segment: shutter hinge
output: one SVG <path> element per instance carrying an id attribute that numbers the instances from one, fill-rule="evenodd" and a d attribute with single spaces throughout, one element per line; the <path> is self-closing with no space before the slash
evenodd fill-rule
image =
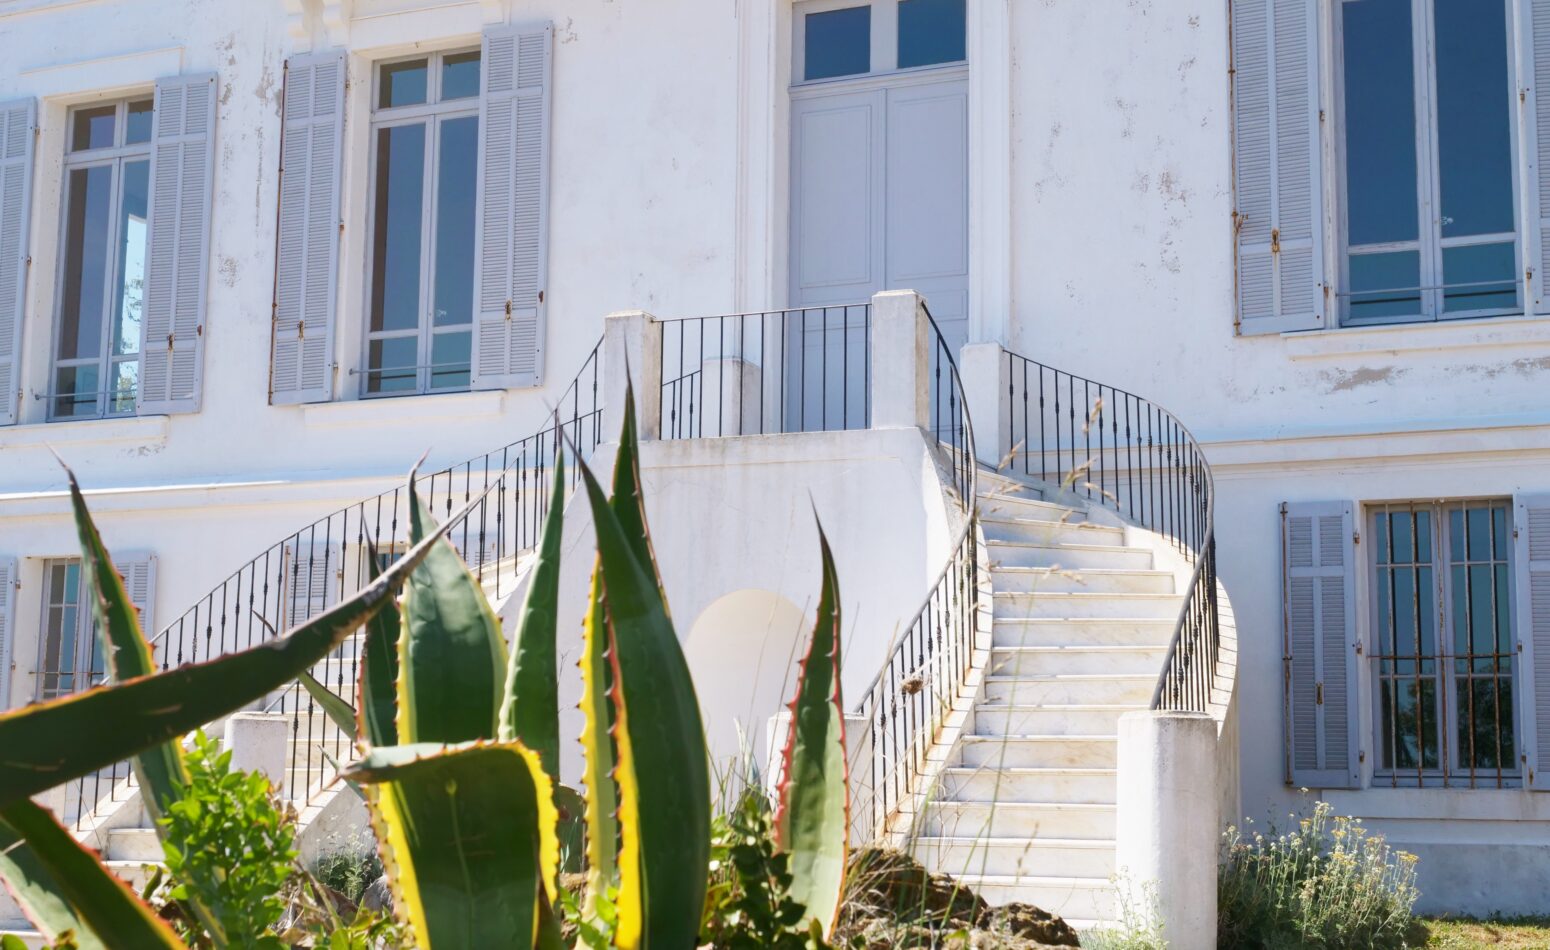
<path id="1" fill-rule="evenodd" d="M 1321 124 L 1325 122 L 1326 116 L 1326 112 L 1322 107 L 1319 111 L 1318 117 Z"/>
<path id="2" fill-rule="evenodd" d="M 1353 531 L 1353 537 L 1352 541 L 1353 545 L 1359 545 L 1361 538 L 1359 529 L 1358 530 Z"/>
<path id="3" fill-rule="evenodd" d="M 504 312 L 505 320 L 511 321 L 513 309 L 511 300 L 509 299 L 505 303 Z"/>
<path id="4" fill-rule="evenodd" d="M 1358 759 L 1359 763 L 1365 763 L 1365 749 L 1359 750 Z"/>
<path id="5" fill-rule="evenodd" d="M 1273 255 L 1277 254 L 1281 251 L 1279 240 L 1279 228 L 1273 228 L 1271 232 L 1271 243 L 1270 250 Z"/>
<path id="6" fill-rule="evenodd" d="M 1363 655 L 1364 651 L 1363 645 L 1362 641 L 1359 640 L 1355 642 L 1354 646 L 1356 654 L 1359 656 Z"/>
<path id="7" fill-rule="evenodd" d="M 1323 682 L 1315 683 L 1315 699 L 1316 705 L 1324 705 L 1324 695 Z"/>
<path id="8" fill-rule="evenodd" d="M 1521 87 L 1519 93 L 1520 102 L 1525 102 L 1529 91 L 1527 87 Z"/>

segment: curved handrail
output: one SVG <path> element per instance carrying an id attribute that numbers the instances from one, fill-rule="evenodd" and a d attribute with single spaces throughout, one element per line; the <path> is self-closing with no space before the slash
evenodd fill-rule
<path id="1" fill-rule="evenodd" d="M 978 518 L 977 467 L 973 426 L 956 363 L 937 323 L 923 306 L 935 340 L 931 432 L 947 450 L 952 466 L 952 482 L 965 519 L 953 542 L 952 552 L 908 625 L 897 632 L 887 648 L 885 660 L 865 690 L 853 713 L 866 721 L 864 744 L 868 749 L 874 829 L 881 831 L 906 798 L 916 792 L 927 766 L 927 754 L 969 672 L 974 649 L 979 604 L 977 528 Z"/>
<path id="2" fill-rule="evenodd" d="M 1214 521 L 1214 478 L 1198 441 L 1173 413 L 1133 393 L 1059 370 L 1007 351 L 1009 444 L 1015 447 L 1009 463 L 1029 475 L 1060 482 L 1168 538 L 1194 564 L 1151 703 L 1151 709 L 1207 711 L 1211 701 L 1220 642 Z M 1079 401 L 1085 414 L 1076 415 Z"/>

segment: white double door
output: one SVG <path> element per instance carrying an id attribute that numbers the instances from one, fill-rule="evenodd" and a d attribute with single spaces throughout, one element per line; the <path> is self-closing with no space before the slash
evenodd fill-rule
<path id="1" fill-rule="evenodd" d="M 794 87 L 792 94 L 792 120 L 790 292 L 793 306 L 811 308 L 858 302 L 886 289 L 913 289 L 923 294 L 954 355 L 967 337 L 969 254 L 967 115 L 968 86 L 965 66 L 906 75 Z M 811 381 L 827 357 L 830 377 L 838 359 L 850 371 L 867 345 L 860 310 L 843 314 L 847 329 L 838 330 L 838 311 L 822 333 L 805 332 L 788 344 L 788 377 L 796 370 L 806 370 L 803 397 L 811 413 L 814 396 Z M 854 395 L 863 383 L 845 382 L 846 395 Z"/>

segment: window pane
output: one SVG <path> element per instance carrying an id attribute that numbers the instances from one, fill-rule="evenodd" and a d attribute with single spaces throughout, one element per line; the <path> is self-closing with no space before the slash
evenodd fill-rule
<path id="1" fill-rule="evenodd" d="M 126 414 L 135 412 L 138 383 L 139 361 L 133 358 L 113 362 L 106 395 L 106 411 L 111 414 Z"/>
<path id="2" fill-rule="evenodd" d="M 472 323 L 473 303 L 475 208 L 475 190 L 477 171 L 478 118 L 471 116 L 440 122 L 437 181 L 434 277 L 434 325 L 441 326 Z"/>
<path id="3" fill-rule="evenodd" d="M 69 175 L 65 226 L 66 232 L 57 353 L 59 360 L 101 356 L 103 321 L 109 257 L 110 204 L 113 170 L 110 165 L 72 170 Z"/>
<path id="4" fill-rule="evenodd" d="M 860 6 L 838 10 L 807 14 L 805 20 L 804 79 L 813 80 L 866 73 L 870 71 L 870 6 Z"/>
<path id="5" fill-rule="evenodd" d="M 425 125 L 415 124 L 379 130 L 375 189 L 372 276 L 371 331 L 410 329 L 419 326 L 421 249 L 424 176 Z"/>
<path id="6" fill-rule="evenodd" d="M 421 104 L 426 103 L 427 87 L 427 61 L 422 59 L 382 65 L 379 71 L 379 108 Z"/>
<path id="7" fill-rule="evenodd" d="M 74 110 L 71 114 L 71 151 L 80 151 L 113 146 L 116 106 L 110 105 L 95 108 Z"/>
<path id="8" fill-rule="evenodd" d="M 477 50 L 469 52 L 448 55 L 442 58 L 441 83 L 441 97 L 442 101 L 479 96 L 480 87 L 480 54 Z"/>
<path id="9" fill-rule="evenodd" d="M 111 354 L 121 356 L 138 354 L 140 349 L 148 230 L 148 161 L 125 162 L 124 168 L 119 223 L 118 267 L 120 276 L 115 295 L 111 347 Z"/>
<path id="10" fill-rule="evenodd" d="M 1518 308 L 1515 244 L 1511 243 L 1474 245 L 1443 249 L 1444 308 L 1447 313 Z"/>
<path id="11" fill-rule="evenodd" d="M 417 388 L 418 371 L 417 367 L 418 337 L 399 337 L 386 340 L 373 340 L 369 342 L 367 385 L 367 393 L 414 392 Z"/>
<path id="12" fill-rule="evenodd" d="M 467 331 L 448 332 L 433 335 L 431 389 L 466 389 L 470 384 L 471 333 Z"/>
<path id="13" fill-rule="evenodd" d="M 962 61 L 966 58 L 966 0 L 902 0 L 898 5 L 898 68 L 904 68 Z"/>
<path id="14" fill-rule="evenodd" d="M 1508 75 L 1508 47 L 1505 3 L 1474 0 L 1435 0 L 1436 82 L 1442 237 L 1510 232 L 1514 230 L 1510 117 L 1514 97 Z"/>
<path id="15" fill-rule="evenodd" d="M 94 416 L 98 414 L 100 383 L 100 371 L 98 363 L 79 366 L 58 368 L 55 375 L 53 415 L 60 418 L 83 416 Z"/>
<path id="16" fill-rule="evenodd" d="M 1353 321 L 1372 318 L 1396 316 L 1414 316 L 1421 313 L 1419 263 L 1419 254 L 1416 250 L 1376 254 L 1349 254 L 1349 279 L 1348 316 Z"/>
<path id="17" fill-rule="evenodd" d="M 1353 246 L 1373 243 L 1415 240 L 1418 234 L 1416 144 L 1410 0 L 1362 0 L 1342 4 L 1348 241 Z"/>
<path id="18" fill-rule="evenodd" d="M 1516 769 L 1515 761 L 1511 678 L 1507 676 L 1495 677 L 1460 678 L 1456 681 L 1458 701 L 1456 739 L 1461 767 L 1480 769 Z"/>
<path id="19" fill-rule="evenodd" d="M 145 143 L 151 140 L 153 112 L 153 99 L 149 98 L 128 103 L 126 126 L 126 144 L 136 144 Z"/>

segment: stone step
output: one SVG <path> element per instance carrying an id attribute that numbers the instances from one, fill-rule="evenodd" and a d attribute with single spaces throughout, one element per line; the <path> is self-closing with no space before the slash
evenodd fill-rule
<path id="1" fill-rule="evenodd" d="M 1015 901 L 1032 904 L 1067 919 L 1090 921 L 1115 919 L 1117 913 L 1117 893 L 1107 877 L 1047 877 L 1028 875 L 991 875 L 971 874 L 958 879 L 994 906 Z"/>
<path id="2" fill-rule="evenodd" d="M 1134 619 L 1160 618 L 1177 619 L 1184 598 L 1173 594 L 1054 592 L 1022 593 L 997 591 L 994 595 L 994 618 L 1078 618 L 1099 617 Z"/>
<path id="3" fill-rule="evenodd" d="M 992 582 L 994 591 L 1000 592 L 1039 593 L 1062 592 L 1174 594 L 1174 575 L 1170 572 L 1157 570 L 1031 567 L 999 567 L 994 570 Z"/>
<path id="4" fill-rule="evenodd" d="M 107 833 L 107 844 L 104 855 L 106 859 L 114 861 L 161 863 L 164 859 L 164 853 L 156 829 L 149 827 L 114 828 Z"/>
<path id="5" fill-rule="evenodd" d="M 131 888 L 138 895 L 152 876 L 153 869 L 150 863 L 136 860 L 121 860 L 107 859 L 102 862 L 111 872 Z"/>
<path id="6" fill-rule="evenodd" d="M 930 802 L 919 817 L 914 833 L 927 836 L 961 836 L 1022 841 L 1045 838 L 1113 840 L 1115 835 L 1115 807 L 1107 804 L 1091 804 L 1019 802 L 959 802 Z"/>
<path id="7" fill-rule="evenodd" d="M 1158 678 L 1157 673 L 1127 674 L 1099 673 L 1058 673 L 1050 674 L 987 677 L 980 701 L 989 704 L 1039 705 L 1049 703 L 1065 705 L 1147 703 L 1151 700 Z"/>
<path id="8" fill-rule="evenodd" d="M 961 737 L 955 753 L 956 764 L 973 767 L 1046 767 L 1115 768 L 1117 760 L 1117 736 L 1021 735 L 993 736 L 966 735 Z"/>
<path id="9" fill-rule="evenodd" d="M 1124 531 L 1121 527 L 1077 522 L 1019 520 L 1012 522 L 987 521 L 982 524 L 987 541 L 1008 541 L 1042 545 L 1075 543 L 1120 546 L 1124 544 Z"/>
<path id="10" fill-rule="evenodd" d="M 1105 736 L 1117 734 L 1118 719 L 1123 713 L 1145 709 L 1147 704 L 1083 705 L 985 705 L 975 707 L 971 732 L 976 735 L 991 736 L 1034 734 L 1084 736 Z"/>
<path id="11" fill-rule="evenodd" d="M 1049 675 L 1067 673 L 1150 674 L 1154 676 L 1160 674 L 1167 646 L 1159 645 L 1096 645 L 1079 644 L 1073 645 L 993 646 L 986 674 L 993 676 Z"/>
<path id="12" fill-rule="evenodd" d="M 1115 873 L 1116 857 L 1115 844 L 1112 840 L 1094 839 L 1033 838 L 1025 840 L 967 837 L 928 837 L 916 838 L 911 847 L 912 855 L 931 871 L 945 873 L 958 877 L 968 874 L 999 876 L 1047 876 L 1066 875 L 1084 878 L 1106 878 Z"/>
<path id="13" fill-rule="evenodd" d="M 940 775 L 940 793 L 945 801 L 1040 801 L 1086 804 L 1113 804 L 1116 799 L 1116 772 L 1112 769 L 1039 768 L 1012 767 L 954 767 L 943 769 Z"/>
<path id="14" fill-rule="evenodd" d="M 1056 567 L 1075 570 L 1090 568 L 1129 569 L 1150 569 L 1153 565 L 1153 553 L 1145 548 L 1128 547 L 1121 544 L 1072 542 L 1034 543 L 998 540 L 987 537 L 990 563 L 994 567 Z"/>
<path id="15" fill-rule="evenodd" d="M 1101 618 L 1004 618 L 993 621 L 992 642 L 995 647 L 1070 645 L 1099 646 L 1165 646 L 1170 642 L 1176 623 L 1176 619 L 1154 618 L 1137 619 Z"/>
<path id="16" fill-rule="evenodd" d="M 996 491 L 981 491 L 978 497 L 979 509 L 982 518 L 1002 519 L 1020 519 L 1054 521 L 1069 520 L 1086 521 L 1086 513 L 1079 509 L 1027 495 Z"/>

